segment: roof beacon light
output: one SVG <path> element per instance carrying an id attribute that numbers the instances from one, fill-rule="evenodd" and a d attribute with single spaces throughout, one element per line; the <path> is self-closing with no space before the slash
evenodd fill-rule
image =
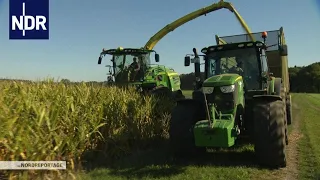
<path id="1" fill-rule="evenodd" d="M 267 32 L 265 31 L 263 32 L 262 33 L 262 38 L 267 38 Z"/>

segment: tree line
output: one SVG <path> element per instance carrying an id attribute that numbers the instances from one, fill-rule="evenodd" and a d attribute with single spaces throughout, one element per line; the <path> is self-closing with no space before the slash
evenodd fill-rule
<path id="1" fill-rule="evenodd" d="M 320 93 L 320 62 L 316 62 L 311 64 L 307 66 L 298 66 L 290 67 L 289 69 L 290 87 L 290 91 L 300 93 L 298 92 L 313 93 Z M 194 83 L 195 78 L 194 73 L 190 73 L 186 74 L 182 74 L 180 75 L 181 83 L 181 89 L 186 90 L 192 90 L 194 87 L 193 83 Z M 108 84 L 107 81 L 101 82 L 94 81 L 90 81 L 88 82 L 83 82 L 88 85 L 104 85 Z M 73 82 L 68 79 L 63 79 L 59 81 L 65 84 L 77 84 L 84 83 L 82 82 Z M 0 81 L 8 81 L 13 80 L 13 79 L 0 78 Z M 19 80 L 15 79 L 16 81 L 31 82 L 33 81 L 28 80 Z M 202 71 L 201 75 L 203 80 L 204 74 Z"/>
<path id="2" fill-rule="evenodd" d="M 320 93 L 320 62 L 316 62 L 311 64 L 307 66 L 297 66 L 291 67 L 289 68 L 290 90 L 291 92 L 295 92 L 300 93 L 298 92 L 315 93 Z M 182 74 L 180 75 L 181 83 L 181 89 L 186 90 L 191 90 L 193 89 L 193 85 L 195 78 L 194 73 L 190 73 L 188 74 Z M 204 73 L 202 73 L 201 76 L 204 77 Z"/>

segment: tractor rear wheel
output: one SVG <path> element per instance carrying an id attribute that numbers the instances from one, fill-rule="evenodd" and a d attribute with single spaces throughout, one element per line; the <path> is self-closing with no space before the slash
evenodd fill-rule
<path id="1" fill-rule="evenodd" d="M 200 147 L 196 147 L 194 139 L 193 128 L 196 122 L 200 120 L 205 118 L 204 108 L 202 110 L 201 104 L 196 101 L 187 101 L 181 102 L 174 108 L 171 115 L 169 131 L 170 141 L 170 146 L 172 149 L 174 154 L 181 155 L 192 153 L 196 153 L 205 152 L 207 148 Z"/>
<path id="2" fill-rule="evenodd" d="M 285 126 L 285 140 L 287 146 L 289 144 L 288 135 L 288 124 L 289 126 L 288 118 L 288 114 L 286 102 L 287 102 L 287 98 L 286 93 L 283 86 L 281 78 L 276 78 L 275 81 L 275 88 L 274 86 L 276 94 L 276 95 L 281 96 L 282 100 L 285 105 L 284 107 L 283 105 L 284 110 Z"/>
<path id="3" fill-rule="evenodd" d="M 287 124 L 290 125 L 292 124 L 292 106 L 291 95 L 289 95 L 291 94 L 287 95 L 286 104 L 287 118 Z"/>
<path id="4" fill-rule="evenodd" d="M 286 156 L 285 152 L 286 146 L 286 127 L 284 114 L 284 103 L 280 100 L 274 101 L 266 99 L 259 99 L 255 104 L 253 111 L 254 119 L 254 143 L 255 153 L 260 164 L 266 166 L 274 168 L 285 167 L 286 165 Z"/>

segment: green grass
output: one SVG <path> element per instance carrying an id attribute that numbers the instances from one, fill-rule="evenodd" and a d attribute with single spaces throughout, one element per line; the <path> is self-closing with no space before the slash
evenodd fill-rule
<path id="1" fill-rule="evenodd" d="M 187 159 L 189 161 L 183 160 L 173 161 L 173 160 L 169 153 L 165 153 L 166 151 L 164 148 L 134 156 L 127 159 L 116 165 L 118 167 L 110 168 L 100 168 L 85 174 L 80 175 L 82 179 L 148 179 L 171 179 L 175 180 L 182 179 L 180 180 L 189 179 L 222 179 L 220 180 L 229 179 L 251 179 L 261 172 L 267 173 L 267 170 L 260 170 L 253 165 L 252 161 L 253 153 L 251 144 L 246 146 L 238 147 L 228 151 L 223 151 L 223 150 L 210 153 L 201 157 Z"/>
<path id="2" fill-rule="evenodd" d="M 319 114 L 320 108 L 320 94 L 295 94 L 295 102 L 299 102 L 299 106 L 304 108 L 301 108 L 301 130 L 303 135 L 299 144 L 299 161 L 300 179 L 320 179 L 320 129 L 319 131 L 320 125 L 320 112 Z"/>
<path id="3" fill-rule="evenodd" d="M 253 146 L 249 144 L 250 145 L 240 145 L 237 147 L 232 148 L 228 150 L 223 149 L 214 151 L 199 157 L 192 157 L 187 160 L 175 160 L 167 153 L 165 148 L 159 148 L 159 150 L 146 152 L 123 159 L 122 161 L 112 167 L 106 168 L 107 167 L 98 168 L 85 174 L 78 174 L 83 179 L 122 179 L 161 179 L 165 180 L 170 179 L 174 180 L 197 179 L 213 179 L 226 180 L 233 179 L 237 180 L 256 179 L 260 176 L 268 176 L 274 179 L 276 177 L 272 174 L 278 172 L 265 169 L 257 168 L 254 162 Z"/>
<path id="4" fill-rule="evenodd" d="M 183 94 L 184 94 L 186 98 L 192 98 L 192 92 L 194 91 L 190 90 L 183 90 Z"/>

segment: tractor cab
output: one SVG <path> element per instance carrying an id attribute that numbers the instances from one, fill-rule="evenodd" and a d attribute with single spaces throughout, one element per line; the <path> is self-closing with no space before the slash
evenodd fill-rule
<path id="1" fill-rule="evenodd" d="M 150 50 L 139 49 L 127 48 L 122 48 L 120 47 L 116 49 L 112 49 L 106 50 L 104 48 L 98 60 L 98 64 L 101 64 L 102 58 L 104 56 L 107 54 L 112 55 L 111 59 L 113 72 L 112 75 L 113 76 L 116 83 L 123 84 L 142 82 L 143 82 L 148 69 L 150 68 L 150 54 L 156 51 Z M 159 63 L 159 56 L 156 52 L 155 57 L 155 61 Z"/>
<path id="2" fill-rule="evenodd" d="M 239 77 L 238 80 L 241 78 L 244 84 L 245 90 L 260 90 L 266 88 L 267 84 L 268 71 L 267 60 L 265 54 L 265 44 L 259 41 L 255 42 L 245 42 L 228 44 L 211 46 L 203 48 L 201 51 L 204 55 L 205 65 L 205 72 L 204 76 L 205 80 L 199 87 L 202 87 L 203 83 L 207 84 L 215 85 L 219 86 L 219 84 L 211 83 L 217 79 L 221 84 L 221 80 L 234 79 L 234 77 Z M 190 59 L 185 58 L 186 62 Z M 222 77 L 218 80 L 216 77 Z M 188 64 L 187 62 L 184 64 Z"/>
<path id="3" fill-rule="evenodd" d="M 248 90 L 258 90 L 262 89 L 265 83 L 261 81 L 262 77 L 266 77 L 268 70 L 266 58 L 265 56 L 261 56 L 264 52 L 264 44 L 261 42 L 247 42 L 241 43 L 230 44 L 215 46 L 211 46 L 207 48 L 202 48 L 201 52 L 207 55 L 205 56 L 206 64 L 205 79 L 211 79 L 211 77 L 223 74 L 236 74 L 241 76 L 243 80 L 245 86 L 244 87 Z"/>

